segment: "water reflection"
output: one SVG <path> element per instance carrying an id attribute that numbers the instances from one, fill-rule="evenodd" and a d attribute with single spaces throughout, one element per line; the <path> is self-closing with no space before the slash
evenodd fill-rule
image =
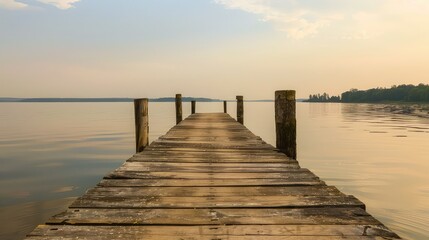
<path id="1" fill-rule="evenodd" d="M 73 202 L 75 198 L 65 198 L 61 199 L 46 201 L 40 201 L 14 205 L 6 207 L 0 207 L 0 239 L 23 239 L 27 233 L 32 231 L 34 227 L 41 223 L 46 222 L 49 218 L 51 216 L 65 210 L 67 206 Z"/>
<path id="2" fill-rule="evenodd" d="M 337 186 L 347 193 L 353 194 L 366 203 L 369 211 L 398 232 L 402 237 L 413 239 L 425 239 L 428 235 L 429 218 L 427 214 L 429 207 L 429 195 L 420 189 L 425 189 L 429 184 L 429 179 L 426 172 L 429 167 L 427 156 L 429 156 L 429 136 L 425 130 L 429 129 L 429 119 L 404 113 L 385 111 L 385 107 L 372 104 L 339 104 L 341 107 L 339 111 L 336 107 L 327 105 L 322 108 L 325 113 L 323 118 L 316 115 L 310 109 L 309 114 L 326 124 L 329 131 L 320 134 L 325 135 L 324 142 L 331 141 L 332 145 L 324 144 L 321 139 L 318 143 L 329 149 L 330 153 L 320 152 L 323 161 L 327 161 L 330 165 L 317 163 L 313 155 L 302 159 L 311 169 L 315 169 L 318 174 L 329 183 Z M 336 126 L 345 123 L 353 130 L 345 132 L 343 128 L 336 128 Z M 316 155 L 318 148 L 313 147 L 311 151 Z M 322 139 L 319 135 L 315 138 Z M 324 122 L 329 119 L 330 123 Z"/>

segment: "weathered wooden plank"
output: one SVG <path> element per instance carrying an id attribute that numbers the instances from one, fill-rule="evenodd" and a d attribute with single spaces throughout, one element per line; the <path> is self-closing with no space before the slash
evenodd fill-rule
<path id="1" fill-rule="evenodd" d="M 298 208 L 294 209 L 276 208 L 245 209 L 241 208 L 234 209 L 70 209 L 60 214 L 56 215 L 47 221 L 48 224 L 87 225 L 166 225 L 241 225 L 246 224 L 269 225 L 299 224 L 318 225 L 325 225 L 338 224 L 342 225 L 369 224 L 381 224 L 361 208 Z"/>
<path id="2" fill-rule="evenodd" d="M 256 137 L 253 133 L 248 130 L 236 128 L 230 128 L 222 126 L 223 127 L 215 128 L 205 127 L 201 127 L 191 126 L 193 127 L 189 127 L 180 129 L 176 128 L 172 128 L 167 134 L 172 136 L 176 135 L 191 136 L 205 136 L 209 135 L 214 136 L 243 136 Z"/>
<path id="3" fill-rule="evenodd" d="M 40 225 L 28 236 L 69 237 L 79 237 L 79 239 L 87 237 L 101 236 L 105 239 L 111 239 L 112 236 L 122 239 L 132 239 L 136 237 L 146 236 L 144 239 L 151 237 L 155 239 L 157 236 L 170 237 L 179 237 L 178 239 L 193 237 L 200 239 L 203 237 L 211 237 L 214 239 L 219 236 L 226 235 L 230 237 L 234 236 L 238 237 L 251 236 L 261 237 L 265 236 L 269 237 L 312 236 L 312 237 L 319 236 L 330 237 L 339 236 L 343 237 L 352 236 L 380 236 L 388 238 L 398 238 L 398 236 L 382 225 L 258 225 L 206 226 L 82 226 L 60 225 Z"/>
<path id="4" fill-rule="evenodd" d="M 151 147 L 155 147 L 159 149 L 168 148 L 166 149 L 172 148 L 181 149 L 179 148 L 184 148 L 205 149 L 203 150 L 212 149 L 218 151 L 222 149 L 226 149 L 241 150 L 239 149 L 248 150 L 261 150 L 270 149 L 274 148 L 270 145 L 249 144 L 243 145 L 245 144 L 216 144 L 208 143 L 194 144 L 180 143 L 174 144 L 176 143 L 169 143 L 155 142 L 150 145 Z"/>
<path id="5" fill-rule="evenodd" d="M 188 157 L 185 156 L 181 157 L 134 157 L 126 161 L 129 162 L 166 162 L 189 163 L 292 163 L 294 162 L 286 159 L 256 158 L 251 159 L 239 158 L 213 158 L 215 157 L 208 158 Z"/>
<path id="6" fill-rule="evenodd" d="M 224 126 L 214 127 L 202 126 L 198 127 L 198 124 L 193 124 L 195 125 L 191 125 L 182 127 L 179 124 L 178 126 L 173 128 L 166 133 L 169 135 L 180 134 L 189 136 L 204 135 L 204 131 L 209 131 L 209 134 L 206 133 L 205 135 L 214 135 L 215 136 L 219 134 L 220 135 L 232 135 L 236 134 L 251 136 L 257 136 L 247 129 L 235 127 L 230 127 L 223 125 Z"/>
<path id="7" fill-rule="evenodd" d="M 135 155 L 140 155 L 149 154 L 154 152 L 163 153 L 169 153 L 186 152 L 189 154 L 193 152 L 198 153 L 204 152 L 205 153 L 209 152 L 210 153 L 222 153 L 226 154 L 245 155 L 254 155 L 267 156 L 271 156 L 288 157 L 282 153 L 276 151 L 271 149 L 261 149 L 263 150 L 255 149 L 211 149 L 199 148 L 171 147 L 153 147 L 151 145 L 142 152 Z"/>
<path id="8" fill-rule="evenodd" d="M 219 137 L 213 136 L 178 136 L 168 135 L 164 135 L 160 137 L 159 137 L 157 141 L 208 141 L 249 141 L 247 140 L 254 141 L 264 141 L 258 136 L 234 136 L 236 137 L 230 136 L 217 136 Z"/>
<path id="9" fill-rule="evenodd" d="M 207 236 L 169 236 L 171 235 L 164 236 L 160 235 L 154 236 L 148 235 L 144 235 L 144 237 L 140 237 L 136 236 L 128 238 L 124 238 L 121 236 L 113 238 L 116 239 L 134 239 L 157 240 L 215 240 L 278 240 L 280 236 L 260 236 L 256 235 L 248 236 L 250 235 L 236 236 L 225 235 Z M 292 240 L 314 240 L 312 239 L 321 240 L 340 240 L 344 239 L 355 240 L 381 240 L 392 239 L 390 238 L 381 237 L 375 236 L 288 236 L 287 239 Z M 86 240 L 102 240 L 111 239 L 112 236 L 86 236 L 84 237 L 80 237 L 77 239 Z M 57 237 L 30 237 L 25 239 L 34 240 L 38 240 L 42 239 L 49 240 L 54 239 L 58 240 Z M 61 237 L 61 240 L 75 240 L 75 237 Z"/>
<path id="10" fill-rule="evenodd" d="M 183 196 L 179 197 L 140 196 L 136 197 L 96 196 L 93 195 L 85 196 L 79 198 L 72 203 L 71 208 L 124 208 L 139 208 L 192 208 L 190 209 L 202 208 L 259 208 L 263 207 L 268 208 L 304 208 L 327 207 L 357 207 L 365 209 L 365 205 L 353 196 L 264 196 L 218 196 L 214 195 L 209 197 L 198 197 L 194 196 L 190 197 Z"/>
<path id="11" fill-rule="evenodd" d="M 105 176 L 106 179 L 263 179 L 267 178 L 290 179 L 318 179 L 318 177 L 312 173 L 303 169 L 288 169 L 289 171 L 285 172 L 253 173 L 255 172 L 243 173 L 220 173 L 212 172 L 214 173 L 206 172 L 148 172 L 126 171 L 119 171 L 117 170 Z"/>
<path id="12" fill-rule="evenodd" d="M 253 135 L 242 135 L 233 137 L 231 136 L 215 137 L 217 136 L 193 136 L 195 137 L 190 136 L 186 136 L 186 134 L 181 135 L 183 136 L 166 135 L 162 136 L 157 139 L 157 142 L 172 143 L 199 143 L 203 142 L 214 143 L 218 142 L 225 143 L 247 144 L 252 143 L 265 144 L 267 143 L 260 138 L 260 137 Z M 221 140 L 225 141 L 223 142 L 219 141 Z"/>
<path id="13" fill-rule="evenodd" d="M 225 124 L 217 126 L 218 127 L 211 125 L 212 126 L 207 126 L 195 124 L 191 125 L 185 126 L 179 125 L 176 127 L 167 132 L 168 135 L 180 134 L 185 135 L 195 136 L 196 135 L 201 135 L 203 131 L 208 131 L 214 135 L 220 134 L 224 135 L 229 134 L 239 134 L 249 136 L 257 136 L 247 129 L 239 127 L 229 127 Z M 187 132 L 189 131 L 190 133 Z"/>
<path id="14" fill-rule="evenodd" d="M 237 126 L 232 124 L 203 124 L 196 123 L 192 124 L 188 124 L 186 125 L 184 124 L 178 125 L 170 130 L 168 133 L 180 133 L 187 134 L 187 131 L 192 130 L 195 132 L 197 132 L 201 130 L 207 130 L 216 132 L 221 132 L 225 133 L 230 132 L 235 133 L 239 132 L 240 133 L 244 133 L 250 135 L 254 135 L 253 133 L 244 127 Z"/>
<path id="15" fill-rule="evenodd" d="M 161 156 L 178 157 L 182 154 L 187 157 L 213 157 L 215 156 L 223 158 L 264 158 L 283 159 L 285 160 L 290 159 L 285 155 L 272 152 L 260 151 L 248 151 L 250 152 L 244 151 L 241 152 L 235 151 L 230 152 L 226 151 L 222 151 L 200 150 L 196 151 L 195 149 L 188 151 L 179 151 L 164 149 L 165 150 L 146 152 L 144 151 L 141 153 L 134 155 L 134 157 L 157 156 Z M 225 150 L 231 150 L 229 149 L 222 149 Z"/>
<path id="16" fill-rule="evenodd" d="M 224 126 L 225 126 L 225 129 L 231 129 L 229 128 L 236 129 L 240 129 L 244 131 L 248 131 L 250 132 L 245 126 L 241 126 L 237 125 L 233 122 L 230 120 L 226 119 L 218 122 L 216 121 L 196 120 L 192 121 L 192 118 L 189 118 L 190 121 L 182 122 L 184 123 L 173 127 L 171 130 L 175 130 L 185 128 L 183 127 L 193 128 L 197 128 L 200 126 L 207 126 L 214 129 L 217 127 L 223 130 L 225 130 L 219 127 Z"/>
<path id="17" fill-rule="evenodd" d="M 267 178 L 267 179 L 202 179 L 195 180 L 189 179 L 103 179 L 97 186 L 120 187 L 135 187 L 148 186 L 157 187 L 180 186 L 184 187 L 201 186 L 205 187 L 228 186 L 302 186 L 325 185 L 323 181 L 316 179 L 311 178 L 311 179 L 294 178 L 282 179 L 271 179 Z"/>
<path id="18" fill-rule="evenodd" d="M 156 156 L 168 156 L 172 157 L 176 156 L 180 157 L 180 154 L 183 154 L 188 157 L 208 157 L 218 155 L 218 157 L 233 158 L 264 158 L 285 159 L 290 159 L 285 155 L 262 151 L 239 152 L 233 151 L 234 152 L 220 151 L 211 151 L 212 149 L 201 150 L 197 150 L 193 149 L 195 151 L 178 151 L 166 149 L 164 147 L 164 152 L 161 148 L 160 151 L 145 152 L 135 155 L 135 157 Z M 225 150 L 232 150 L 230 149 L 222 149 Z"/>
<path id="19" fill-rule="evenodd" d="M 265 168 L 269 174 L 269 176 L 263 172 L 259 172 L 225 173 L 217 173 L 211 172 L 211 167 L 205 172 L 179 172 L 175 173 L 167 172 L 158 172 L 152 171 L 152 172 L 133 170 L 122 170 L 118 169 L 113 171 L 111 174 L 141 174 L 143 177 L 146 173 L 156 177 L 166 177 L 189 178 L 200 178 L 204 179 L 208 177 L 211 178 L 279 178 L 296 177 L 300 176 L 305 177 L 317 177 L 316 175 L 307 169 L 303 168 L 286 168 L 281 172 L 277 172 L 272 173 L 271 170 L 273 168 Z"/>
<path id="20" fill-rule="evenodd" d="M 261 148 L 270 150 L 272 146 L 260 140 L 251 140 L 253 141 L 247 140 L 245 141 L 241 140 L 237 141 L 227 140 L 215 140 L 217 141 L 209 140 L 168 140 L 160 139 L 153 143 L 152 147 L 155 147 L 157 144 L 161 146 L 171 147 L 175 147 L 175 145 L 186 145 L 183 147 L 190 148 L 206 148 L 203 146 L 197 146 L 199 145 L 206 144 L 212 146 L 216 146 L 208 148 L 223 148 L 231 146 L 241 146 L 256 147 L 253 149 L 248 149 L 253 151 Z"/>
<path id="21" fill-rule="evenodd" d="M 178 162 L 128 162 L 124 163 L 121 167 L 134 167 L 138 168 L 143 167 L 186 167 L 209 168 L 281 168 L 279 169 L 286 168 L 295 168 L 295 166 L 299 166 L 297 160 L 292 162 L 282 163 L 200 163 Z"/>
<path id="22" fill-rule="evenodd" d="M 163 152 L 156 152 L 147 154 L 135 155 L 134 154 L 133 158 L 155 158 L 153 157 L 160 158 L 175 158 L 179 159 L 184 158 L 193 158 L 214 159 L 218 159 L 223 160 L 221 159 L 229 160 L 227 159 L 235 160 L 233 159 L 240 160 L 249 160 L 247 161 L 256 160 L 262 160 L 267 161 L 272 160 L 295 161 L 288 158 L 284 155 L 265 154 L 251 153 L 242 154 L 236 153 L 229 153 L 229 154 L 206 151 L 196 152 L 169 152 L 165 151 Z"/>
<path id="23" fill-rule="evenodd" d="M 227 132 L 223 132 L 219 130 L 217 131 L 202 130 L 200 131 L 194 132 L 190 134 L 186 134 L 185 132 L 181 132 L 177 131 L 167 133 L 169 137 L 203 137 L 207 136 L 216 137 L 222 137 L 235 138 L 240 137 L 255 138 L 259 138 L 258 136 L 251 134 L 239 132 L 238 131 L 229 133 Z"/>
<path id="24" fill-rule="evenodd" d="M 290 172 L 289 169 L 300 169 L 299 165 L 296 164 L 292 165 L 288 165 L 287 167 L 279 168 L 270 168 L 261 166 L 259 169 L 254 167 L 250 168 L 244 167 L 219 167 L 203 166 L 193 167 L 171 166 L 135 166 L 137 165 L 132 166 L 124 165 L 118 168 L 117 171 L 129 171 L 152 172 L 190 172 L 209 173 L 207 172 L 214 173 L 273 173 Z"/>
<path id="25" fill-rule="evenodd" d="M 182 138 L 178 140 L 174 140 L 168 139 L 169 140 L 163 139 L 161 138 L 156 141 L 156 143 L 162 143 L 163 145 L 178 144 L 211 144 L 215 145 L 224 146 L 237 145 L 244 146 L 269 145 L 264 142 L 265 141 L 259 140 L 238 140 L 234 141 L 230 139 L 220 140 L 208 140 L 210 139 L 202 140 L 186 140 Z"/>
<path id="26" fill-rule="evenodd" d="M 281 186 L 244 186 L 236 187 L 232 186 L 226 187 L 96 187 L 91 189 L 86 192 L 85 196 L 100 196 L 123 197 L 131 197 L 129 196 L 137 197 L 150 196 L 169 197 L 176 196 L 199 197 L 210 197 L 215 196 L 219 197 L 234 196 L 290 196 L 294 195 L 311 196 L 345 196 L 337 188 L 330 186 L 316 185 L 318 186 L 287 186 L 289 187 Z"/>
<path id="27" fill-rule="evenodd" d="M 297 162 L 284 156 L 267 155 L 249 154 L 236 154 L 232 153 L 226 155 L 217 153 L 209 152 L 190 153 L 188 152 L 176 152 L 172 153 L 164 152 L 158 152 L 156 153 L 147 154 L 141 155 L 135 155 L 130 159 L 173 159 L 177 160 L 186 159 L 199 159 L 202 161 L 208 161 L 212 160 L 217 161 L 228 161 L 235 162 L 233 161 L 242 162 L 268 162 L 272 161 L 283 162 Z"/>

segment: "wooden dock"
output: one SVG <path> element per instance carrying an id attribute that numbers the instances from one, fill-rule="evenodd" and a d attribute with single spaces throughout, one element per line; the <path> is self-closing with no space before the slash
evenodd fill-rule
<path id="1" fill-rule="evenodd" d="M 321 239 L 399 239 L 398 236 L 365 211 L 365 205 L 355 197 L 343 194 L 336 187 L 328 186 L 309 170 L 299 166 L 298 162 L 279 152 L 225 113 L 197 114 L 192 115 L 174 127 L 165 135 L 125 162 L 122 166 L 105 176 L 99 184 L 74 202 L 66 211 L 51 218 L 43 225 L 38 226 L 26 239 L 30 240 L 49 239 L 132 239 L 163 240 L 228 240 Z"/>

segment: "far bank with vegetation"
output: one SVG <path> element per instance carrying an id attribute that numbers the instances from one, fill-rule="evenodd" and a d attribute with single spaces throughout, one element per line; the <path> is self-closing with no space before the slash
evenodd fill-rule
<path id="1" fill-rule="evenodd" d="M 308 100 L 305 102 L 332 102 L 355 103 L 372 103 L 395 102 L 413 102 L 415 103 L 420 102 L 425 103 L 429 103 L 429 85 L 425 84 L 420 84 L 416 86 L 414 85 L 405 85 L 393 86 L 390 88 L 376 88 L 365 90 L 352 89 L 349 91 L 342 93 L 341 96 L 330 96 L 326 93 L 322 94 L 316 94 L 310 95 Z"/>

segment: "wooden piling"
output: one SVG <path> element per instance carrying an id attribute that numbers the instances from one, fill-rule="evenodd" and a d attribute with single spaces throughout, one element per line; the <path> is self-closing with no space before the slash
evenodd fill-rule
<path id="1" fill-rule="evenodd" d="M 135 113 L 135 126 L 136 148 L 136 152 L 138 153 L 144 150 L 145 147 L 149 145 L 149 129 L 148 108 L 148 101 L 147 97 L 142 99 L 135 99 L 134 101 Z"/>
<path id="2" fill-rule="evenodd" d="M 196 112 L 196 101 L 191 101 L 191 114 L 195 114 Z"/>
<path id="3" fill-rule="evenodd" d="M 176 124 L 179 124 L 182 120 L 183 119 L 182 116 L 182 98 L 181 94 L 176 94 L 175 100 L 176 112 Z"/>
<path id="4" fill-rule="evenodd" d="M 293 159 L 297 159 L 296 133 L 296 105 L 295 94 L 296 94 L 294 90 L 286 90 L 282 91 L 275 91 L 275 112 L 276 134 L 276 146 L 280 151 L 284 153 L 289 157 Z"/>
<path id="5" fill-rule="evenodd" d="M 243 96 L 236 96 L 237 102 L 237 121 L 242 124 L 244 124 L 244 109 L 243 100 Z"/>
<path id="6" fill-rule="evenodd" d="M 225 113 L 227 113 L 227 101 L 223 101 L 224 114 Z"/>

